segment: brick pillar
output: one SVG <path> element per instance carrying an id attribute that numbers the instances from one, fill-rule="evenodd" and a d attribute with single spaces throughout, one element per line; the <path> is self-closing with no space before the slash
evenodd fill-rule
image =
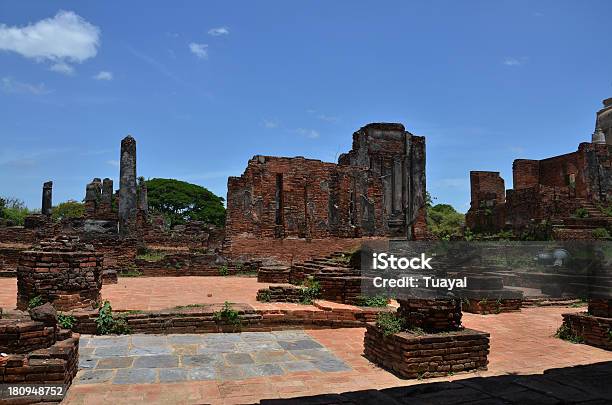
<path id="1" fill-rule="evenodd" d="M 52 190 L 53 182 L 49 181 L 43 184 L 42 199 L 42 203 L 41 212 L 43 215 L 50 216 L 52 211 Z"/>

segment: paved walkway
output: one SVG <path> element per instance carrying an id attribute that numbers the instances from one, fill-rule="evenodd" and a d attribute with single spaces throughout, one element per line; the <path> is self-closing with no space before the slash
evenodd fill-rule
<path id="1" fill-rule="evenodd" d="M 256 376 L 251 371 L 251 367 L 236 367 L 242 370 L 243 378 L 225 378 L 220 370 L 211 380 L 190 380 L 188 368 L 184 366 L 185 356 L 194 356 L 188 352 L 181 353 L 177 348 L 182 344 L 170 342 L 173 337 L 167 337 L 167 345 L 174 347 L 169 354 L 172 358 L 177 357 L 167 368 L 183 368 L 189 381 L 153 384 L 122 384 L 117 382 L 124 378 L 122 371 L 117 381 L 119 368 L 111 372 L 104 383 L 88 383 L 81 377 L 95 368 L 82 369 L 79 373 L 79 380 L 69 391 L 66 404 L 133 403 L 139 402 L 185 404 L 200 403 L 231 404 L 235 403 L 256 403 L 262 399 L 302 397 L 323 394 L 362 391 L 366 389 L 380 390 L 392 387 L 410 386 L 427 382 L 464 380 L 476 376 L 486 376 L 517 374 L 541 374 L 544 370 L 612 360 L 612 353 L 585 345 L 572 344 L 553 337 L 554 332 L 561 322 L 561 313 L 582 310 L 575 308 L 548 308 L 526 308 L 522 312 L 484 316 L 464 313 L 464 326 L 491 332 L 491 349 L 489 371 L 474 373 L 461 373 L 451 376 L 423 381 L 415 380 L 403 380 L 375 366 L 362 356 L 364 329 L 309 330 L 295 335 L 295 340 L 313 342 L 324 347 L 313 349 L 325 351 L 349 368 L 345 370 L 327 371 L 317 367 L 310 371 L 292 371 L 283 365 L 279 366 L 283 374 Z M 236 334 L 217 334 L 194 337 L 203 343 L 184 344 L 188 346 L 196 345 L 195 354 L 207 355 L 206 347 L 216 347 L 206 344 L 205 338 L 230 343 L 237 349 Z M 275 339 L 281 350 L 296 358 L 279 363 L 288 363 L 314 360 L 296 357 L 294 352 L 307 349 L 291 350 L 291 346 L 283 347 L 280 342 L 287 339 L 261 334 L 267 337 L 266 345 L 258 346 L 254 338 L 252 343 L 253 352 L 266 351 Z M 129 353 L 135 347 L 134 340 L 139 341 L 140 336 L 131 336 L 131 344 L 115 345 L 119 347 L 127 346 L 127 356 L 123 355 L 125 349 L 119 349 L 120 357 L 145 357 L 140 351 Z M 224 364 L 228 364 L 226 352 L 219 356 L 212 356 L 211 362 L 218 364 L 223 357 Z M 260 362 L 248 351 L 254 364 L 278 364 L 259 358 Z M 94 356 L 97 348 L 93 348 L 94 342 L 92 347 L 86 347 L 84 352 Z M 161 358 L 152 362 L 172 361 Z M 153 356 L 164 356 L 155 350 Z M 157 369 L 156 379 L 162 377 Z M 135 368 L 134 359 L 129 367 Z M 150 345 L 158 348 L 165 345 Z M 176 364 L 180 367 L 169 367 Z"/>
<path id="2" fill-rule="evenodd" d="M 111 302 L 113 309 L 120 310 L 155 310 L 172 308 L 179 305 L 232 302 L 257 305 L 256 296 L 258 290 L 269 286 L 269 283 L 258 283 L 256 277 L 240 277 L 236 276 L 220 277 L 213 276 L 209 277 L 187 276 L 183 277 L 137 277 L 133 278 L 119 277 L 117 284 L 104 285 L 102 289 L 102 298 Z M 17 288 L 16 283 L 16 278 L 0 278 L 0 307 L 14 309 L 16 305 Z"/>

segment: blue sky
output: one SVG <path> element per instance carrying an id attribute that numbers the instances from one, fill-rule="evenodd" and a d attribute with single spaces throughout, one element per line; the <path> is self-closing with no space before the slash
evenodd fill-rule
<path id="1" fill-rule="evenodd" d="M 432 195 L 464 212 L 469 203 L 469 170 L 500 170 L 510 189 L 513 158 L 543 158 L 576 150 L 578 143 L 589 140 L 602 98 L 612 97 L 612 53 L 609 48 L 611 1 L 385 1 L 377 2 L 355 1 L 183 1 L 178 5 L 147 1 L 1 1 L 0 7 L 0 195 L 20 197 L 32 208 L 39 208 L 42 182 L 54 180 L 54 202 L 84 198 L 85 184 L 95 177 L 118 177 L 119 140 L 131 133 L 138 141 L 138 174 L 147 177 L 172 177 L 200 184 L 225 197 L 227 176 L 241 174 L 252 155 L 302 156 L 330 161 L 351 147 L 351 133 L 369 122 L 402 122 L 410 132 L 427 137 L 427 183 Z"/>

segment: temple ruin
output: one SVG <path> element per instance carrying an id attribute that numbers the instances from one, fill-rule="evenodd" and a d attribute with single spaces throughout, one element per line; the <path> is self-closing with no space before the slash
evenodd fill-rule
<path id="1" fill-rule="evenodd" d="M 244 173 L 239 177 L 228 178 L 226 236 L 230 239 L 251 238 L 262 239 L 286 239 L 355 238 L 371 236 L 389 236 L 413 239 L 423 238 L 426 233 L 425 216 L 425 139 L 411 134 L 401 124 L 389 123 L 373 123 L 365 126 L 354 133 L 352 150 L 340 156 L 337 164 L 299 157 L 291 158 L 256 155 L 250 160 Z"/>
<path id="2" fill-rule="evenodd" d="M 466 223 L 469 228 L 475 231 L 495 233 L 503 229 L 522 230 L 533 224 L 545 221 L 558 228 L 557 236 L 564 239 L 585 237 L 575 230 L 583 229 L 589 231 L 596 228 L 609 226 L 610 219 L 601 214 L 597 206 L 610 204 L 612 200 L 612 98 L 603 101 L 604 108 L 597 113 L 596 126 L 591 142 L 581 143 L 575 152 L 540 160 L 516 159 L 513 164 L 513 189 L 505 190 L 504 181 L 497 172 L 477 171 L 470 172 L 471 194 L 471 205 L 466 217 Z M 580 208 L 586 212 L 583 218 L 576 218 L 575 212 Z"/>

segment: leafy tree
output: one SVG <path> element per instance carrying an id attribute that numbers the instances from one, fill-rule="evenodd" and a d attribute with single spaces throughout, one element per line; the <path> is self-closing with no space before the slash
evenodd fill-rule
<path id="1" fill-rule="evenodd" d="M 26 216 L 32 213 L 25 205 L 23 201 L 19 199 L 11 197 L 2 197 L 0 204 L 0 216 L 5 219 L 10 223 L 16 225 L 23 225 L 25 221 Z"/>
<path id="2" fill-rule="evenodd" d="M 148 202 L 151 209 L 164 215 L 171 225 L 182 224 L 189 220 L 195 220 L 217 225 L 222 226 L 225 220 L 225 209 L 223 203 L 224 199 L 215 195 L 207 189 L 201 186 L 173 179 L 154 178 L 146 181 Z"/>
<path id="3" fill-rule="evenodd" d="M 450 204 L 437 204 L 427 210 L 428 217 L 427 218 L 428 226 L 433 234 L 442 239 L 448 239 L 452 236 L 460 236 L 465 220 L 464 214 L 459 213 Z"/>
<path id="4" fill-rule="evenodd" d="M 69 200 L 59 204 L 53 208 L 52 212 L 52 216 L 53 220 L 58 221 L 67 218 L 76 218 L 84 216 L 85 211 L 85 207 L 83 203 L 73 200 Z"/>

